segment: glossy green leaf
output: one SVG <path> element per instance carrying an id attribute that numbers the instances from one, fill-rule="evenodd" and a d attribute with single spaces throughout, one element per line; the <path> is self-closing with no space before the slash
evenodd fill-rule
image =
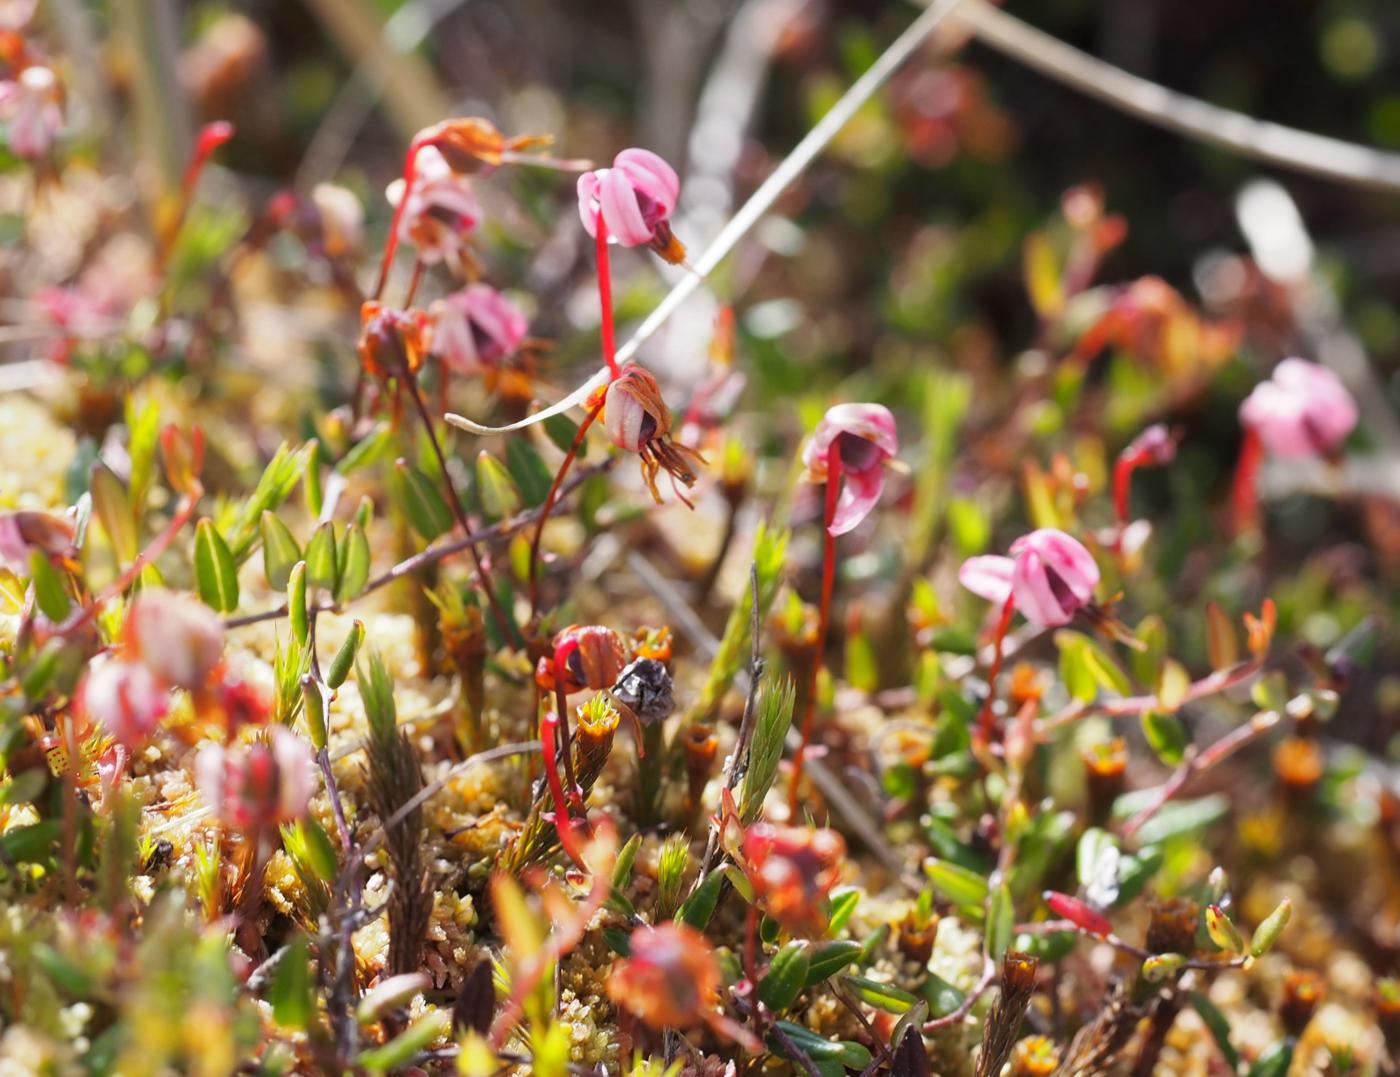
<path id="1" fill-rule="evenodd" d="M 778 1013 L 783 1012 L 794 1003 L 805 985 L 811 962 L 810 946 L 803 940 L 796 940 L 786 944 L 773 956 L 768 971 L 759 979 L 758 992 L 760 1000 L 771 1010 Z"/>
<path id="2" fill-rule="evenodd" d="M 367 536 L 358 524 L 351 523 L 345 533 L 339 550 L 340 576 L 335 593 L 337 601 L 346 602 L 358 596 L 364 589 L 369 580 L 371 568 L 371 553 Z"/>
<path id="3" fill-rule="evenodd" d="M 271 1005 L 274 1020 L 282 1028 L 304 1030 L 308 1027 L 315 1008 L 307 938 L 304 934 L 297 933 L 288 944 L 286 951 L 276 965 L 267 997 Z"/>

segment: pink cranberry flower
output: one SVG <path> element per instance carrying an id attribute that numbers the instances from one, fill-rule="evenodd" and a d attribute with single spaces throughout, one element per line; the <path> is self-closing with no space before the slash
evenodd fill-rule
<path id="1" fill-rule="evenodd" d="M 101 725 L 123 747 L 133 751 L 152 733 L 169 708 L 169 692 L 144 665 L 110 656 L 94 661 L 77 692 L 79 708 L 88 719 Z"/>
<path id="2" fill-rule="evenodd" d="M 305 815 L 314 784 L 314 762 L 310 749 L 304 741 L 289 729 L 279 725 L 271 728 L 268 738 L 230 749 L 208 743 L 200 750 L 195 763 L 196 784 L 202 796 L 228 826 L 251 830 L 293 822 Z"/>
<path id="3" fill-rule="evenodd" d="M 684 259 L 684 249 L 672 234 L 669 221 L 676 207 L 679 193 L 679 180 L 674 170 L 656 154 L 643 149 L 632 148 L 621 151 L 615 158 L 612 167 L 581 174 L 577 186 L 580 216 L 587 234 L 597 237 L 597 221 L 600 215 L 609 237 L 626 247 L 649 246 L 673 264 Z"/>
<path id="4" fill-rule="evenodd" d="M 0 114 L 7 120 L 10 149 L 20 157 L 32 160 L 46 157 L 63 126 L 60 86 L 54 72 L 48 67 L 34 65 L 24 69 L 16 80 L 0 82 Z"/>
<path id="5" fill-rule="evenodd" d="M 151 588 L 140 593 L 134 601 L 125 625 L 124 636 L 129 653 L 163 683 L 193 691 L 201 691 L 222 659 L 224 633 L 222 621 L 215 612 L 194 597 L 158 588 Z"/>
<path id="6" fill-rule="evenodd" d="M 1257 385 L 1241 406 L 1240 417 L 1243 424 L 1258 437 L 1265 449 L 1278 457 L 1332 456 L 1357 424 L 1358 405 L 1331 369 L 1299 358 L 1288 358 L 1278 364 L 1270 379 Z"/>
<path id="7" fill-rule="evenodd" d="M 386 191 L 389 200 L 396 208 L 406 196 L 407 201 L 400 216 L 397 237 L 399 241 L 414 243 L 424 264 L 435 264 L 445 261 L 455 266 L 464 252 L 466 236 L 476 228 L 482 216 L 481 206 L 467 178 L 453 171 L 441 153 L 434 146 L 425 146 L 417 153 L 411 189 L 405 194 L 405 182 L 399 178 Z"/>
<path id="8" fill-rule="evenodd" d="M 1090 603 L 1100 577 L 1099 570 L 1091 554 L 1080 542 L 1062 531 L 1047 528 L 1037 530 L 1016 540 L 1010 548 L 1011 557 L 983 556 L 969 558 L 960 569 L 959 580 L 968 590 L 1001 606 L 1012 599 L 1016 608 L 1030 621 L 1046 627 L 1055 627 L 1069 623 L 1076 611 Z"/>
<path id="9" fill-rule="evenodd" d="M 475 283 L 433 302 L 429 310 L 429 351 L 455 372 L 469 375 L 497 365 L 514 354 L 526 336 L 528 323 L 520 309 L 500 292 L 486 284 Z"/>
<path id="10" fill-rule="evenodd" d="M 65 518 L 37 511 L 21 510 L 0 514 L 0 563 L 18 574 L 25 575 L 29 573 L 32 554 L 37 550 L 52 559 L 63 556 L 71 550 L 75 534 L 73 524 Z"/>
<path id="11" fill-rule="evenodd" d="M 835 444 L 840 462 L 840 475 L 844 480 L 834 516 L 828 523 L 829 534 L 837 537 L 855 528 L 867 516 L 883 493 L 885 467 L 899 451 L 894 417 L 885 406 L 871 403 L 844 403 L 828 409 L 805 448 L 803 458 L 806 480 L 815 483 L 827 482 L 829 452 Z"/>

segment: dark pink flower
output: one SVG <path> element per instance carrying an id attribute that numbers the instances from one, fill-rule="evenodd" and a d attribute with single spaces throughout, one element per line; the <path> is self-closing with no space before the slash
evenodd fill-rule
<path id="1" fill-rule="evenodd" d="M 78 704 L 85 717 L 101 725 L 119 744 L 133 751 L 152 733 L 169 709 L 169 691 L 144 665 L 108 655 L 93 662 L 77 692 Z"/>
<path id="2" fill-rule="evenodd" d="M 228 749 L 216 744 L 208 744 L 201 748 L 195 763 L 196 784 L 205 800 L 227 825 L 246 830 L 273 826 L 293 822 L 305 815 L 315 780 L 314 763 L 310 748 L 297 734 L 280 725 L 271 728 L 267 739 Z"/>
<path id="3" fill-rule="evenodd" d="M 428 350 L 455 372 L 472 374 L 497 365 L 515 353 L 526 336 L 528 323 L 520 309 L 499 291 L 483 283 L 475 283 L 433 302 L 429 310 Z"/>
<path id="4" fill-rule="evenodd" d="M 608 237 L 627 247 L 650 246 L 669 261 L 678 262 L 684 258 L 684 251 L 671 233 L 670 218 L 676 208 L 679 192 L 679 180 L 674 170 L 657 155 L 644 149 L 625 149 L 617 155 L 612 166 L 580 175 L 577 186 L 580 217 L 588 235 L 597 236 L 597 219 L 601 215 Z"/>
<path id="5" fill-rule="evenodd" d="M 899 451 L 894 417 L 885 406 L 871 403 L 843 403 L 828 409 L 805 448 L 803 458 L 806 479 L 817 484 L 827 481 L 829 452 L 834 443 L 839 454 L 843 483 L 835 514 L 829 526 L 830 535 L 837 536 L 852 530 L 869 514 L 883 492 L 886 465 Z"/>
<path id="6" fill-rule="evenodd" d="M 1357 424 L 1358 410 L 1355 401 L 1336 375 L 1329 368 L 1298 358 L 1288 358 L 1278 364 L 1269 380 L 1258 384 L 1241 406 L 1240 417 L 1243 424 L 1257 435 L 1264 447 L 1272 454 L 1287 457 L 1333 455 Z"/>
<path id="7" fill-rule="evenodd" d="M 1012 598 L 1017 609 L 1029 620 L 1042 626 L 1053 627 L 1069 623 L 1077 610 L 1091 602 L 1100 577 L 1098 566 L 1089 552 L 1080 542 L 1062 531 L 1047 528 L 1035 531 L 1018 539 L 1010 548 L 1011 557 L 983 556 L 969 558 L 960 569 L 959 580 L 968 590 L 999 605 Z"/>
<path id="8" fill-rule="evenodd" d="M 445 261 L 454 266 L 458 264 L 464 251 L 468 234 L 476 228 L 482 216 L 481 207 L 468 178 L 453 171 L 439 151 L 430 145 L 419 150 L 416 158 L 411 189 L 405 194 L 405 182 L 399 178 L 387 190 L 388 199 L 396 208 L 404 197 L 408 199 L 399 217 L 397 240 L 414 244 L 424 264 L 434 264 Z"/>
<path id="9" fill-rule="evenodd" d="M 50 558 L 63 556 L 71 550 L 74 538 L 74 526 L 67 519 L 38 511 L 20 510 L 0 514 L 0 562 L 18 574 L 29 575 L 31 555 L 37 550 Z"/>

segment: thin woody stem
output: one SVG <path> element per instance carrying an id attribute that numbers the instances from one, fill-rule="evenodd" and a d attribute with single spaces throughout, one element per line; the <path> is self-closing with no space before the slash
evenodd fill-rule
<path id="1" fill-rule="evenodd" d="M 581 447 L 588 430 L 601 413 L 604 405 L 601 400 L 587 415 L 580 425 L 575 437 L 558 470 L 539 512 L 538 521 L 531 542 L 529 563 L 529 586 L 532 618 L 537 612 L 539 604 L 538 583 L 540 568 L 540 546 L 545 525 L 558 498 L 561 486 Z"/>
<path id="2" fill-rule="evenodd" d="M 839 438 L 834 438 L 827 452 L 827 475 L 825 488 L 823 570 L 817 637 L 801 734 L 800 746 L 794 758 L 794 768 L 789 793 L 789 813 L 791 818 L 796 819 L 804 761 L 814 727 L 820 676 L 830 620 L 830 610 L 834 583 L 836 540 L 831 530 L 835 518 L 842 472 Z"/>
<path id="3" fill-rule="evenodd" d="M 453 512 L 465 538 L 471 536 L 473 531 L 448 468 L 446 458 L 414 373 L 405 362 L 402 367 L 404 382 L 414 403 L 437 460 Z M 507 617 L 496 594 L 493 579 L 476 544 L 472 543 L 468 545 L 481 587 L 504 640 L 512 636 L 512 623 Z"/>

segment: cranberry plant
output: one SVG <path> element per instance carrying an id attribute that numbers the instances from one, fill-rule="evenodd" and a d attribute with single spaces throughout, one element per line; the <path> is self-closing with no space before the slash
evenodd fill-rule
<path id="1" fill-rule="evenodd" d="M 1385 746 L 1354 732 L 1394 711 L 1394 679 L 1379 681 L 1395 563 L 1392 413 L 1259 259 L 1234 256 L 1235 303 L 1199 303 L 1157 275 L 1108 279 L 1133 226 L 1092 182 L 1074 187 L 1007 245 L 1016 314 L 1005 337 L 946 320 L 983 254 L 969 237 L 902 244 L 884 304 L 902 337 L 892 354 L 858 354 L 824 311 L 777 333 L 783 303 L 745 288 L 802 269 L 783 249 L 816 157 L 871 108 L 918 166 L 1006 150 L 1005 119 L 962 61 L 910 54 L 958 5 L 934 3 L 867 68 L 720 229 L 704 225 L 673 163 L 639 145 L 589 160 L 553 152 L 609 143 L 569 131 L 509 134 L 483 116 L 444 116 L 402 138 L 385 191 L 327 182 L 272 191 L 220 160 L 257 136 L 212 118 L 165 181 L 120 179 L 85 89 L 79 34 L 16 0 L 0 5 L 3 197 L 22 206 L 4 278 L 16 295 L 24 377 L 0 408 L 24 444 L 0 492 L 0 1049 L 22 1072 L 819 1074 L 1394 1073 L 1400 1065 L 1400 990 L 1392 971 L 1400 803 Z M 669 362 L 658 334 L 695 297 L 711 303 L 694 363 Z M 231 79 L 251 30 L 226 16 L 207 32 Z M 889 78 L 905 62 L 948 92 L 947 115 L 929 116 L 925 92 Z M 1299 513 L 1329 520 L 1303 529 L 1324 551 L 1297 568 Z M 135 121 L 150 120 L 154 73 L 136 75 Z M 109 190 L 100 212 L 78 213 L 94 184 Z M 1014 44 L 995 10 L 965 0 Z"/>

